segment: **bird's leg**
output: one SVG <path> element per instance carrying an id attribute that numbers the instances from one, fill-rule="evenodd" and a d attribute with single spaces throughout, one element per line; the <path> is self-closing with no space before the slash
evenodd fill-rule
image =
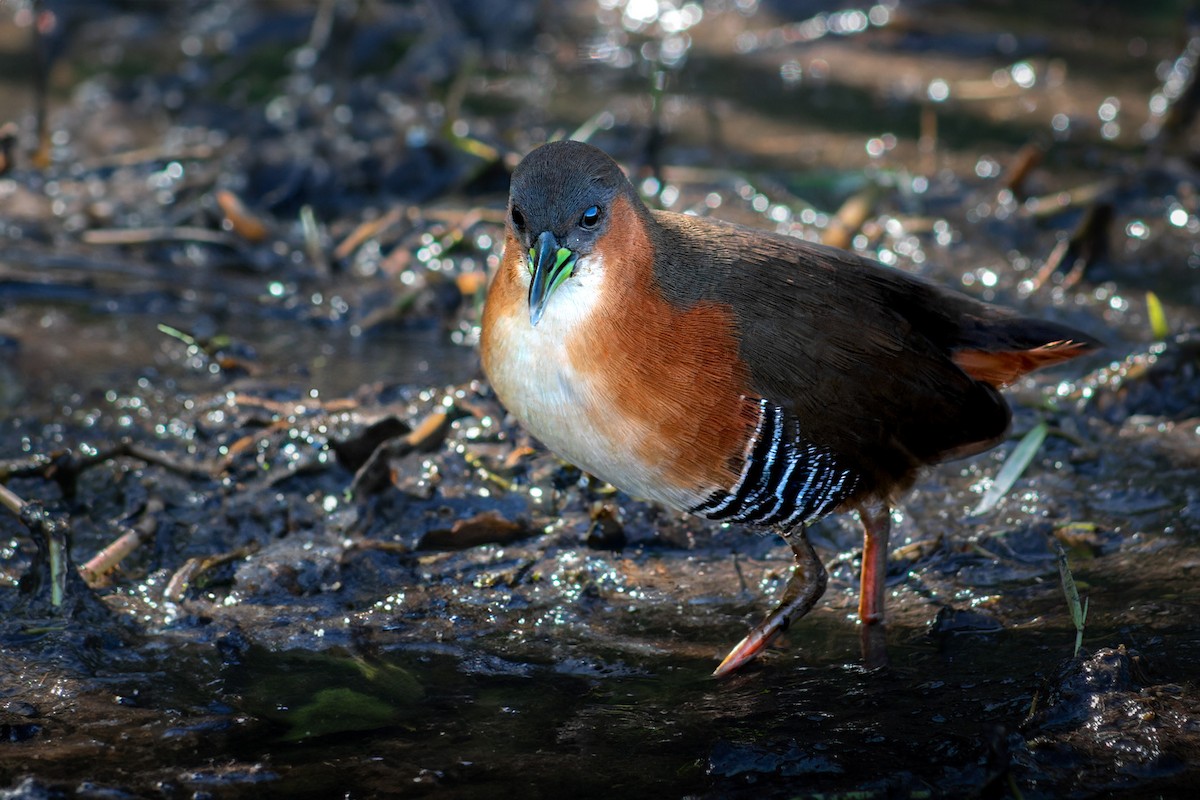
<path id="1" fill-rule="evenodd" d="M 827 583 L 827 575 L 824 567 L 807 538 L 805 528 L 801 526 L 782 535 L 794 553 L 795 565 L 779 605 L 740 642 L 729 653 L 714 671 L 714 676 L 722 676 L 736 670 L 757 656 L 777 636 L 789 627 L 791 623 L 807 614 L 823 594 Z"/>
<path id="2" fill-rule="evenodd" d="M 890 510 L 885 502 L 864 503 L 858 510 L 864 529 L 864 538 L 860 584 L 859 618 L 864 625 L 871 625 L 883 622 L 885 617 L 885 587 L 891 517 Z"/>

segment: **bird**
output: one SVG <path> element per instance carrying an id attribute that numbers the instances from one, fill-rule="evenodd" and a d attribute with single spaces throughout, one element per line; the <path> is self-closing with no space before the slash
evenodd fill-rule
<path id="1" fill-rule="evenodd" d="M 881 630 L 885 617 L 885 578 L 892 509 L 925 467 L 984 452 L 1002 442 L 1010 428 L 1011 410 L 999 389 L 1033 370 L 1067 361 L 1101 346 L 1097 339 L 1061 324 L 1022 316 L 854 253 L 712 218 L 649 209 L 615 160 L 592 144 L 565 140 L 541 144 L 522 159 L 511 175 L 502 257 L 488 289 L 479 335 L 482 367 L 501 403 L 529 432 L 560 457 L 631 495 L 709 519 L 768 528 L 780 533 L 793 552 L 794 568 L 780 603 L 721 661 L 713 674 L 726 676 L 750 662 L 819 600 L 828 581 L 825 569 L 807 537 L 806 526 L 833 512 L 857 512 L 864 530 L 858 612 L 862 625 Z"/>

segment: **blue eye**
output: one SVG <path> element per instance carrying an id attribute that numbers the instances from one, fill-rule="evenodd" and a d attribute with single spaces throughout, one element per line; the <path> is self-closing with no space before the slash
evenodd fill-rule
<path id="1" fill-rule="evenodd" d="M 598 223 L 601 217 L 601 209 L 597 206 L 593 205 L 586 210 L 581 217 L 579 223 L 580 227 L 587 229 L 594 228 Z"/>

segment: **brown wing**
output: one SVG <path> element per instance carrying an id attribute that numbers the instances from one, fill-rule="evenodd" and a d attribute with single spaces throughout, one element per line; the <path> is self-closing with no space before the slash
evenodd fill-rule
<path id="1" fill-rule="evenodd" d="M 887 494 L 907 487 L 919 466 L 986 450 L 1007 432 L 1011 412 L 996 388 L 1031 369 L 1076 355 L 1096 344 L 1088 336 L 1052 323 L 1026 319 L 843 251 L 714 221 L 655 212 L 660 230 L 655 242 L 659 284 L 670 302 L 683 306 L 706 302 L 731 303 L 741 330 L 741 356 L 750 369 L 752 391 L 797 415 L 806 440 L 830 448 L 864 476 L 864 492 Z M 703 264 L 701 271 L 683 264 Z M 695 242 L 707 243 L 701 253 Z"/>

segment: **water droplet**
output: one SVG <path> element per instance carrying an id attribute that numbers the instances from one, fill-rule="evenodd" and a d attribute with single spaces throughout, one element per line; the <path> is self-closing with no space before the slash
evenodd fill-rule
<path id="1" fill-rule="evenodd" d="M 883 26 L 889 23 L 892 11 L 887 5 L 880 4 L 872 6 L 867 15 L 871 24 L 878 26 Z"/>
<path id="2" fill-rule="evenodd" d="M 1010 72 L 1014 81 L 1020 86 L 1027 89 L 1032 87 L 1036 82 L 1036 72 L 1031 64 L 1026 61 L 1022 61 L 1015 64 L 1010 68 Z"/>
<path id="3" fill-rule="evenodd" d="M 1149 236 L 1149 228 L 1142 220 L 1133 220 L 1126 225 L 1126 234 L 1131 238 L 1146 240 Z"/>

